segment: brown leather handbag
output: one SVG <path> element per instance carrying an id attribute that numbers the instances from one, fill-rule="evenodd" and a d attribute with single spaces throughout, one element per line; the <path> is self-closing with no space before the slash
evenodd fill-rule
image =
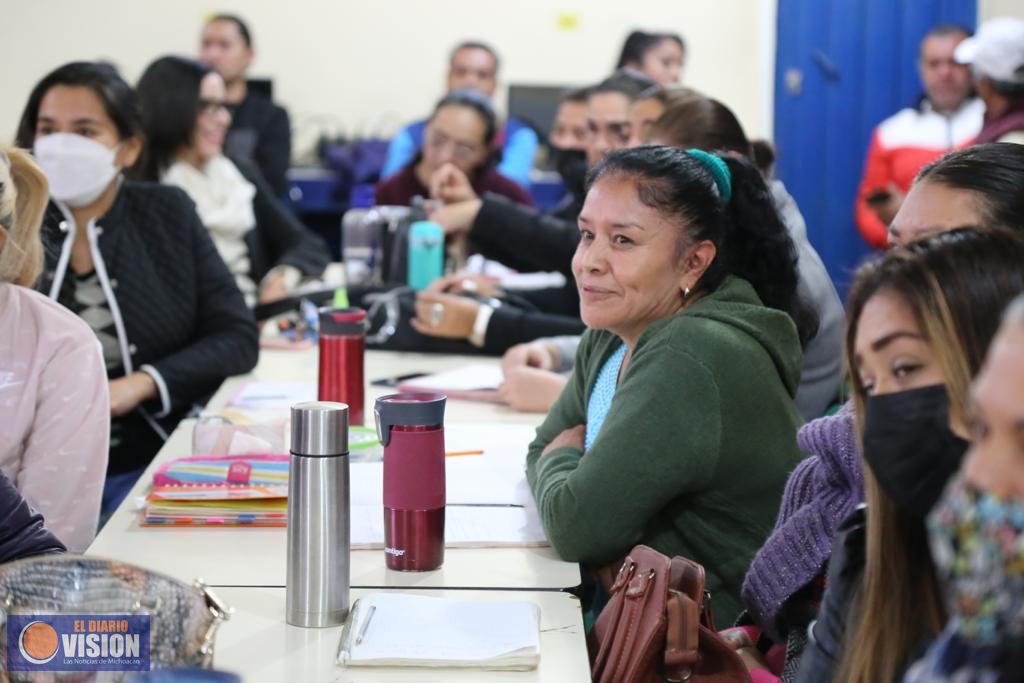
<path id="1" fill-rule="evenodd" d="M 716 632 L 705 587 L 705 572 L 701 565 L 681 557 L 670 558 L 643 545 L 634 547 L 621 566 L 609 590 L 609 600 L 597 620 L 590 635 L 591 666 L 592 678 L 595 683 L 659 683 L 663 681 L 697 683 L 750 683 L 750 678 L 746 667 L 736 652 Z"/>

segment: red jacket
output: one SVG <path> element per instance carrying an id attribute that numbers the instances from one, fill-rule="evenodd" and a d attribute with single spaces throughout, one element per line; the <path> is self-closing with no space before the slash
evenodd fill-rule
<path id="1" fill-rule="evenodd" d="M 924 165 L 936 160 L 948 151 L 971 144 L 981 129 L 985 105 L 977 98 L 968 99 L 957 111 L 947 115 L 936 112 L 927 101 L 917 108 L 906 108 L 879 124 L 873 133 L 857 198 L 856 213 L 857 226 L 865 241 L 874 248 L 885 248 L 888 242 L 887 229 L 867 204 L 866 198 L 876 191 L 887 189 L 891 182 L 903 193 L 907 192 L 917 174 Z"/>

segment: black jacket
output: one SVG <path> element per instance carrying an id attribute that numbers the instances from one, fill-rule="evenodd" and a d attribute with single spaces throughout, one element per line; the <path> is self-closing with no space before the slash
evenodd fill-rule
<path id="1" fill-rule="evenodd" d="M 77 229 L 87 229 L 94 240 L 93 258 L 99 279 L 114 297 L 111 313 L 121 322 L 119 336 L 126 373 L 146 368 L 158 385 L 159 396 L 142 407 L 150 425 L 155 417 L 165 431 L 171 429 L 190 407 L 216 390 L 224 378 L 252 370 L 258 358 L 258 333 L 253 316 L 188 197 L 180 189 L 147 183 L 124 181 L 109 211 L 92 225 L 75 227 L 71 216 L 51 201 L 44 221 L 43 236 L 47 254 L 44 273 L 38 287 L 44 293 L 66 304 L 74 298 L 75 277 L 68 277 L 70 249 Z M 149 454 L 138 454 L 137 466 L 144 465 Z M 111 461 L 111 471 L 127 469 Z"/>
<path id="2" fill-rule="evenodd" d="M 54 535 L 44 528 L 44 520 L 40 514 L 31 508 L 7 477 L 0 473 L 0 564 L 11 561 L 47 553 L 62 552 L 66 550 L 62 544 Z"/>
<path id="3" fill-rule="evenodd" d="M 531 208 L 516 204 L 502 197 L 490 194 L 484 197 L 481 207 L 468 236 L 483 255 L 523 272 L 550 271 L 562 273 L 566 278 L 565 287 L 516 293 L 539 310 L 522 307 L 503 307 L 495 310 L 487 329 L 484 348 L 486 353 L 501 354 L 513 345 L 549 336 L 582 334 L 586 327 L 579 318 L 579 297 L 570 265 L 580 236 L 575 222 L 543 214 Z"/>
<path id="4" fill-rule="evenodd" d="M 259 169 L 275 196 L 282 197 L 286 195 L 289 186 L 286 175 L 291 155 L 291 132 L 289 118 L 286 110 L 272 102 L 269 98 L 249 90 L 245 98 L 232 112 L 232 121 L 225 144 L 228 154 L 234 158 L 251 160 Z"/>
<path id="5" fill-rule="evenodd" d="M 469 232 L 468 236 L 484 255 L 517 270 L 525 272 L 548 271 L 561 272 L 572 283 L 571 262 L 579 240 L 577 223 L 543 214 L 531 208 L 516 204 L 501 197 L 490 194 L 484 197 L 480 210 Z"/>
<path id="6" fill-rule="evenodd" d="M 846 626 L 855 596 L 861 585 L 866 559 L 866 521 L 865 506 L 861 505 L 837 528 L 828 569 L 828 586 L 825 592 L 817 620 L 812 623 L 808 630 L 809 638 L 800 663 L 797 683 L 827 683 L 833 680 L 837 669 L 843 657 L 846 644 Z"/>
<path id="7" fill-rule="evenodd" d="M 258 285 L 264 276 L 274 267 L 282 265 L 294 266 L 305 276 L 319 276 L 330 262 L 330 252 L 325 242 L 307 228 L 291 213 L 285 208 L 252 162 L 232 158 L 240 172 L 256 189 L 253 204 L 256 226 L 244 237 L 249 250 L 250 278 Z"/>
<path id="8" fill-rule="evenodd" d="M 484 338 L 483 352 L 490 355 L 501 355 L 514 345 L 546 337 L 569 335 L 580 335 L 587 329 L 581 319 L 563 315 L 550 314 L 515 306 L 506 305 L 495 309 L 489 321 Z"/>

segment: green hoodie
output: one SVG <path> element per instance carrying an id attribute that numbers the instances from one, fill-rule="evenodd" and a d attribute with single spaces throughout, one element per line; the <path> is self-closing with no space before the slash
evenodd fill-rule
<path id="1" fill-rule="evenodd" d="M 587 330 L 579 347 L 574 374 L 537 433 L 529 451 L 527 476 L 549 539 L 563 559 L 598 566 L 620 559 L 636 544 L 646 544 L 669 556 L 682 555 L 704 565 L 717 624 L 729 625 L 738 613 L 741 582 L 752 558 L 772 530 L 787 477 L 802 456 L 794 439 L 801 420 L 792 400 L 800 378 L 801 351 L 795 326 L 786 314 L 763 306 L 752 287 L 744 280 L 729 277 L 717 289 L 673 316 L 653 323 L 639 339 L 597 439 L 586 454 L 574 447 L 562 447 L 542 456 L 542 450 L 564 430 L 585 423 L 589 396 L 601 368 L 623 341 L 605 330 Z"/>

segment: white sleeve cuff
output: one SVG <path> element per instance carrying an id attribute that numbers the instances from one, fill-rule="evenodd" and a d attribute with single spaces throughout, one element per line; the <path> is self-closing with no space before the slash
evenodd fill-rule
<path id="1" fill-rule="evenodd" d="M 478 310 L 472 331 L 468 339 L 470 343 L 479 348 L 484 346 L 486 338 L 486 334 L 490 319 L 494 311 L 494 307 L 484 304 L 480 304 Z"/>
<path id="2" fill-rule="evenodd" d="M 139 370 L 149 375 L 154 381 L 157 387 L 162 406 L 160 411 L 154 415 L 158 418 L 166 417 L 171 412 L 171 402 L 168 388 L 160 373 L 151 365 L 146 365 L 140 366 Z"/>

